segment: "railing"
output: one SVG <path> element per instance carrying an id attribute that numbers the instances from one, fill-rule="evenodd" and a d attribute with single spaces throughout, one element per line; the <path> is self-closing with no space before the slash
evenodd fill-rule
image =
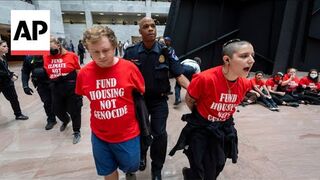
<path id="1" fill-rule="evenodd" d="M 211 41 L 201 46 L 190 51 L 185 54 L 180 56 L 179 59 L 183 59 L 192 54 L 203 49 L 216 43 L 230 36 L 239 32 L 241 30 L 237 29 L 235 30 L 230 32 L 217 38 L 217 39 Z"/>

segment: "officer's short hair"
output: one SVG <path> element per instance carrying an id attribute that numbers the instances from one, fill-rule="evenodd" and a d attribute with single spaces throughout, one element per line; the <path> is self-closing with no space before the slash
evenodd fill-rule
<path id="1" fill-rule="evenodd" d="M 115 35 L 114 31 L 107 26 L 95 26 L 86 30 L 83 34 L 83 43 L 86 48 L 87 48 L 88 42 L 93 43 L 94 43 L 100 40 L 103 36 L 108 38 L 112 46 L 115 48 L 117 47 L 117 39 Z"/>
<path id="2" fill-rule="evenodd" d="M 172 39 L 171 38 L 167 36 L 168 37 L 164 37 L 164 40 L 168 41 L 172 41 Z"/>
<path id="3" fill-rule="evenodd" d="M 141 29 L 143 25 L 143 22 L 147 20 L 152 20 L 154 23 L 155 24 L 154 18 L 153 20 L 151 17 L 143 17 L 143 18 L 139 20 L 138 25 L 139 25 L 139 29 Z"/>
<path id="4" fill-rule="evenodd" d="M 222 56 L 226 55 L 230 57 L 231 59 L 233 55 L 238 49 L 240 45 L 241 46 L 247 44 L 251 44 L 250 42 L 238 39 L 233 39 L 231 40 L 230 40 L 223 44 L 222 52 Z"/>

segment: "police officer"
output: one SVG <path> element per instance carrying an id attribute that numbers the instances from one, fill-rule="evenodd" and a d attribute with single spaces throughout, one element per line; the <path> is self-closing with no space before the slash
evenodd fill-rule
<path id="1" fill-rule="evenodd" d="M 52 108 L 52 99 L 51 90 L 49 86 L 49 79 L 43 67 L 43 60 L 42 56 L 26 56 L 26 57 L 23 63 L 22 70 L 22 83 L 24 92 L 28 95 L 32 95 L 33 91 L 29 86 L 30 73 L 31 75 L 31 80 L 34 86 L 37 90 L 42 102 L 44 103 L 44 106 L 45 112 L 47 116 L 47 123 L 45 127 L 46 131 L 52 129 L 57 122 Z"/>
<path id="2" fill-rule="evenodd" d="M 168 98 L 167 95 L 170 91 L 169 72 L 170 71 L 182 87 L 186 88 L 189 83 L 188 79 L 182 74 L 183 71 L 177 57 L 165 46 L 156 41 L 156 28 L 154 20 L 149 17 L 144 17 L 139 22 L 139 32 L 142 37 L 142 41 L 133 46 L 127 48 L 124 55 L 124 59 L 130 60 L 136 64 L 144 77 L 146 89 L 145 96 L 146 104 L 150 115 L 152 136 L 154 137 L 150 150 L 150 154 L 152 161 L 151 165 L 152 179 L 161 179 L 161 172 L 165 160 L 167 145 L 167 140 L 166 123 L 168 115 L 168 106 L 167 102 Z M 146 150 L 142 150 L 140 166 L 140 170 L 144 170 L 146 166 Z"/>
<path id="3" fill-rule="evenodd" d="M 62 39 L 58 39 L 54 37 L 50 37 L 50 55 L 44 56 L 44 67 L 47 73 L 50 80 L 50 86 L 52 93 L 52 99 L 53 109 L 55 114 L 63 123 L 60 128 L 60 131 L 64 131 L 70 121 L 71 116 L 73 131 L 73 145 L 79 142 L 81 137 L 80 132 L 81 122 L 81 118 L 82 96 L 75 94 L 75 87 L 76 83 L 77 73 L 80 69 L 80 66 L 77 55 L 75 53 L 67 51 L 63 46 Z"/>
<path id="4" fill-rule="evenodd" d="M 22 114 L 20 106 L 14 84 L 14 81 L 18 78 L 17 75 L 10 71 L 8 67 L 7 61 L 4 54 L 8 53 L 8 47 L 6 41 L 2 40 L 0 40 L 0 93 L 2 92 L 5 97 L 10 103 L 16 117 L 14 118 L 17 120 L 27 120 L 28 118 L 29 117 Z"/>

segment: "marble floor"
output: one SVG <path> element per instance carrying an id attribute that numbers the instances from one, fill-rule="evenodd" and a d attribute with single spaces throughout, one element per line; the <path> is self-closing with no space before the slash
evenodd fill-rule
<path id="1" fill-rule="evenodd" d="M 235 116 L 239 139 L 239 158 L 237 164 L 232 164 L 229 159 L 223 171 L 218 179 L 223 180 L 235 179 L 240 180 L 258 180 L 262 179 L 285 180 L 299 179 L 310 180 L 320 179 L 320 120 L 319 116 L 320 110 L 319 106 L 303 105 L 299 108 L 281 107 L 279 112 L 272 112 L 258 105 L 252 105 L 245 107 L 240 107 Z M 89 121 L 89 109 L 88 102 L 85 98 L 82 114 L 82 141 L 76 145 L 72 144 L 72 129 L 70 124 L 64 133 L 59 131 L 60 121 L 53 129 L 48 131 L 44 130 L 46 117 L 41 102 L 37 93 L 31 96 L 24 94 L 21 85 L 21 78 L 15 84 L 23 112 L 31 118 L 26 121 L 16 121 L 8 101 L 5 100 L 4 96 L 0 94 L 0 179 L 9 180 L 32 179 L 81 179 L 85 180 L 98 179 L 104 179 L 96 174 L 91 149 Z M 167 128 L 169 136 L 169 150 L 173 147 L 184 124 L 180 119 L 181 114 L 188 112 L 187 108 L 183 103 L 178 106 L 173 106 L 173 95 L 171 95 L 169 101 L 170 114 L 168 119 Z M 181 169 L 188 164 L 185 156 L 179 150 L 174 157 L 167 156 L 163 171 L 163 180 L 178 180 L 182 179 Z M 150 160 L 145 171 L 136 173 L 139 180 L 150 179 Z M 20 75 L 21 62 L 10 63 L 10 69 Z M 120 173 L 120 179 L 125 179 L 124 175 Z"/>

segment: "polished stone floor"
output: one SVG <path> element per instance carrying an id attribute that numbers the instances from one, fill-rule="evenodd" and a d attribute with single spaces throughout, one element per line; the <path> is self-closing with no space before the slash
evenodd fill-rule
<path id="1" fill-rule="evenodd" d="M 239 158 L 237 164 L 232 164 L 229 160 L 218 179 L 223 180 L 252 180 L 269 179 L 278 180 L 313 180 L 320 179 L 320 120 L 319 116 L 320 106 L 302 105 L 298 108 L 281 107 L 279 112 L 272 112 L 258 105 L 252 105 L 245 107 L 240 107 L 235 116 L 239 137 Z M 96 174 L 91 149 L 89 121 L 89 110 L 88 101 L 85 99 L 82 114 L 82 141 L 76 145 L 72 144 L 72 129 L 70 124 L 64 133 L 59 131 L 60 122 L 50 131 L 44 130 L 46 118 L 38 94 L 30 96 L 24 94 L 21 87 L 21 78 L 15 84 L 23 112 L 31 118 L 26 121 L 16 121 L 8 101 L 5 100 L 4 96 L 0 94 L 0 179 L 8 180 L 33 179 L 81 179 L 85 180 L 98 179 L 104 179 Z M 169 150 L 173 147 L 184 124 L 180 119 L 181 114 L 189 112 L 183 103 L 178 106 L 173 106 L 173 95 L 171 95 L 169 101 L 170 114 L 168 119 L 167 128 L 169 136 Z M 178 180 L 182 179 L 181 169 L 188 164 L 185 156 L 179 150 L 174 157 L 167 157 L 163 172 L 163 180 Z M 138 172 L 137 177 L 142 180 L 150 179 L 150 163 L 144 172 Z M 21 63 L 10 63 L 11 70 L 20 74 Z M 123 174 L 120 174 L 120 179 L 125 179 Z"/>

